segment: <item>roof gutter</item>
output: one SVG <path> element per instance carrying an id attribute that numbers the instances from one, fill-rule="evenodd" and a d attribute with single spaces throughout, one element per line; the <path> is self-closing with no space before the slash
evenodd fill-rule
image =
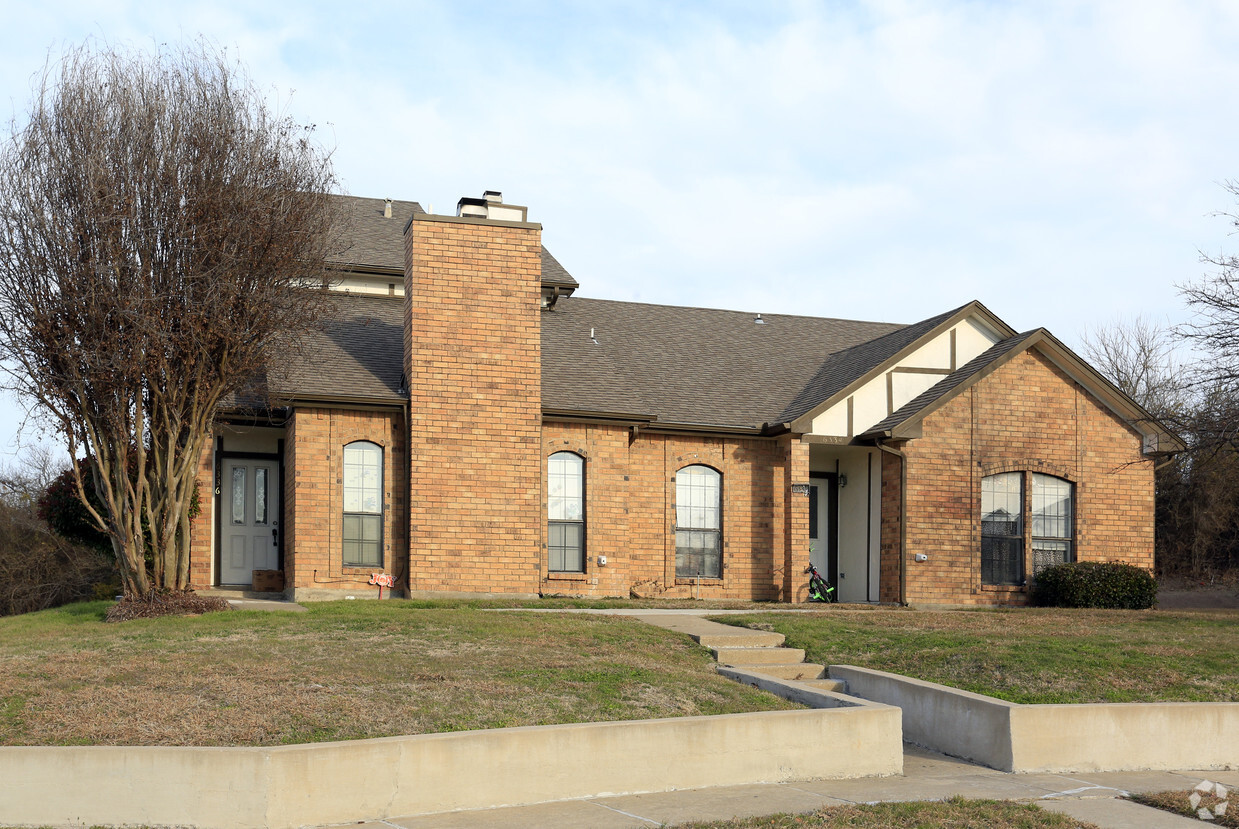
<path id="1" fill-rule="evenodd" d="M 657 416 L 598 411 L 551 409 L 545 407 L 541 412 L 544 419 L 580 421 L 629 425 L 639 425 L 643 431 L 655 431 L 667 433 L 707 433 L 764 437 L 770 436 L 765 427 L 757 427 L 715 424 L 672 422 L 659 421 Z"/>
<path id="2" fill-rule="evenodd" d="M 878 449 L 898 458 L 900 462 L 900 494 L 899 553 L 899 603 L 903 606 L 907 606 L 907 578 L 906 537 L 907 471 L 907 455 L 902 451 L 883 445 L 881 437 L 875 437 L 874 442 Z"/>
<path id="3" fill-rule="evenodd" d="M 400 398 L 381 398 L 341 395 L 326 397 L 304 397 L 280 398 L 279 403 L 287 407 L 296 406 L 310 406 L 319 405 L 331 407 L 347 406 L 352 408 L 375 409 L 399 409 L 407 406 L 407 400 Z"/>
<path id="4" fill-rule="evenodd" d="M 706 433 L 739 435 L 765 437 L 762 428 L 758 427 L 729 426 L 723 425 L 682 423 L 651 423 L 646 427 L 648 431 L 671 432 Z"/>
<path id="5" fill-rule="evenodd" d="M 542 417 L 552 419 L 587 420 L 598 422 L 621 423 L 633 423 L 648 424 L 658 419 L 655 415 L 647 414 L 586 410 L 571 410 L 547 408 L 542 408 Z"/>

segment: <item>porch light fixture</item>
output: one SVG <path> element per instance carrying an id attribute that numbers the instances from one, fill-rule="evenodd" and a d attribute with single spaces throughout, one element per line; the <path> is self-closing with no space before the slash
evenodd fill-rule
<path id="1" fill-rule="evenodd" d="M 841 473 L 838 477 L 838 484 L 840 488 L 846 487 L 848 483 L 848 478 L 846 474 Z"/>

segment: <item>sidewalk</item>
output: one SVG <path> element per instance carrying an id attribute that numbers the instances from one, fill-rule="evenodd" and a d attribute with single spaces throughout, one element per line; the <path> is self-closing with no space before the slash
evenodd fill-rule
<path id="1" fill-rule="evenodd" d="M 974 765 L 908 745 L 906 749 L 903 777 L 811 781 L 782 784 L 764 784 L 594 798 L 515 807 L 414 816 L 357 824 L 366 828 L 399 827 L 406 829 L 500 829 L 579 829 L 583 827 L 614 829 L 671 825 L 697 820 L 715 820 L 789 812 L 807 812 L 823 806 L 886 801 L 940 800 L 954 795 L 975 798 L 1030 801 L 1110 829 L 1201 826 L 1200 822 L 1117 799 L 1121 794 L 1192 788 L 1203 779 L 1239 787 L 1239 771 L 1123 772 L 1084 774 L 1010 774 Z"/>

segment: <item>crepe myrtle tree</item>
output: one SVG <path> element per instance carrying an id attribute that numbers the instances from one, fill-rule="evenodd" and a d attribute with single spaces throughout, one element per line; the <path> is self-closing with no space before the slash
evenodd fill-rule
<path id="1" fill-rule="evenodd" d="M 126 597 L 189 588 L 190 511 L 199 459 L 221 400 L 252 392 L 258 380 L 323 313 L 322 285 L 324 261 L 340 238 L 330 194 L 338 189 L 328 154 L 312 140 L 311 129 L 270 108 L 241 68 L 204 42 L 158 49 L 149 54 L 90 41 L 43 67 L 24 124 L 14 121 L 0 155 L 0 352 L 10 386 L 50 423 L 85 464 L 72 464 L 76 493 L 92 519 L 111 540 Z"/>

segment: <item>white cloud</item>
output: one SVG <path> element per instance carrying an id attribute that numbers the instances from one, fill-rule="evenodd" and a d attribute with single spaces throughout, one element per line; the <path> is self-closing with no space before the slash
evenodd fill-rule
<path id="1" fill-rule="evenodd" d="M 237 52 L 258 84 L 279 93 L 336 148 L 337 170 L 353 194 L 418 199 L 448 213 L 458 197 L 497 187 L 544 225 L 544 239 L 590 296 L 911 321 L 977 297 L 1019 329 L 1045 325 L 1070 342 L 1084 325 L 1122 312 L 1183 315 L 1173 285 L 1197 277 L 1196 247 L 1217 248 L 1227 227 L 1206 214 L 1228 204 L 1216 182 L 1239 174 L 1231 143 L 1237 124 L 1239 7 L 1223 2 L 1006 3 L 892 2 L 801 2 L 755 10 L 742 4 L 451 4 L 254 6 L 240 3 L 23 5 L 0 40 L 0 94 L 22 105 L 47 49 L 92 33 L 139 44 L 200 32 Z"/>

